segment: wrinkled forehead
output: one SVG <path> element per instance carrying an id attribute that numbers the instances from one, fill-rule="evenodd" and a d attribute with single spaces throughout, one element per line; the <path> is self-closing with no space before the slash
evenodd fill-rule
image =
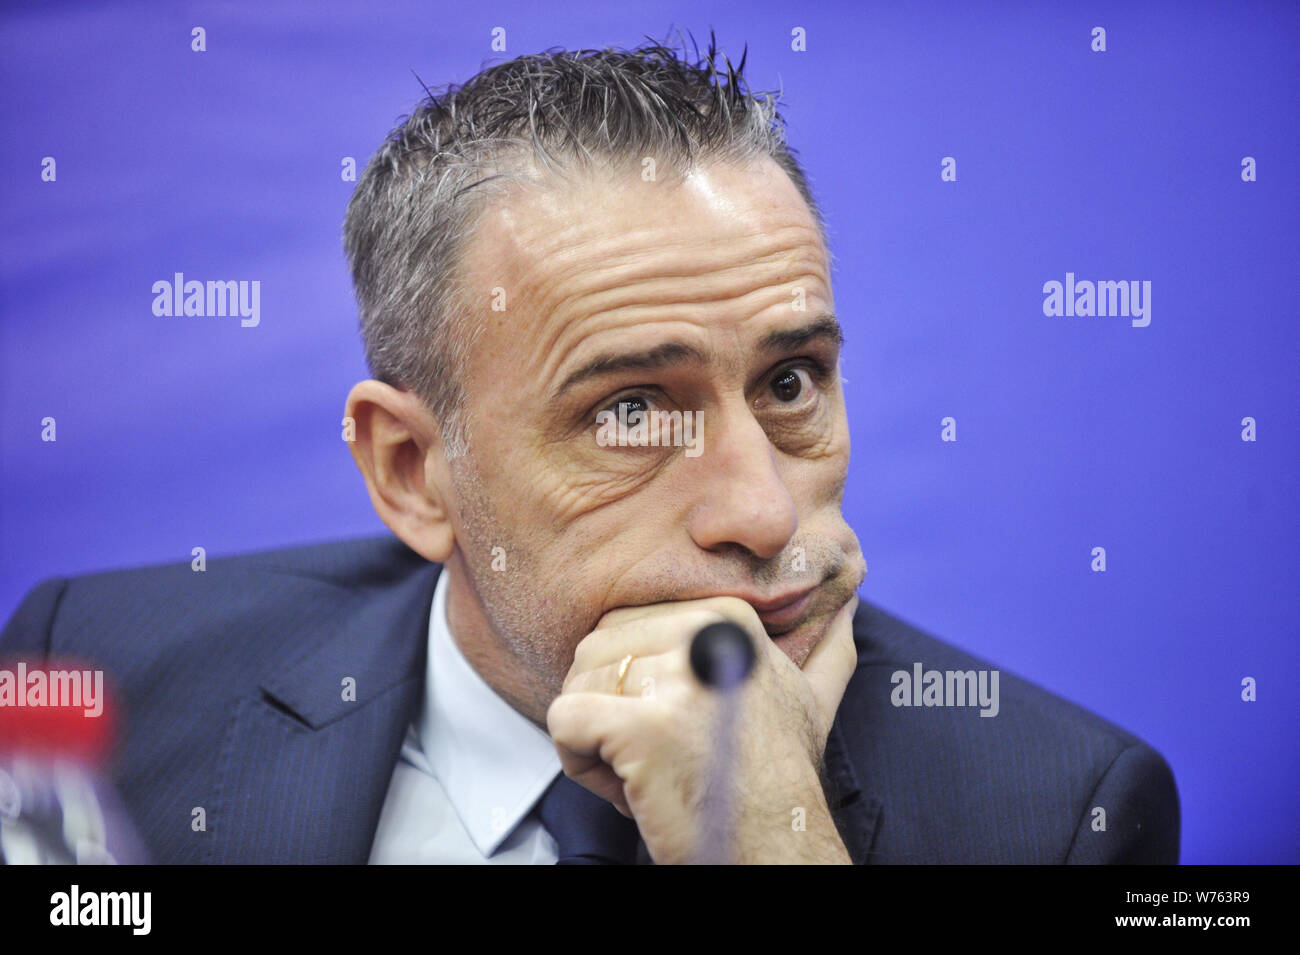
<path id="1" fill-rule="evenodd" d="M 742 162 L 712 161 L 685 172 L 646 157 L 551 176 L 536 169 L 506 187 L 484 209 L 466 246 L 466 265 L 502 272 L 510 269 L 518 286 L 537 284 L 559 264 L 601 265 L 593 253 L 604 252 L 611 256 L 669 250 L 674 244 L 689 247 L 793 227 L 818 232 L 812 214 L 785 172 L 768 157 Z"/>
<path id="2" fill-rule="evenodd" d="M 470 363 L 528 368 L 532 374 L 550 374 L 563 357 L 593 335 L 647 336 L 647 327 L 680 314 L 698 324 L 740 322 L 768 305 L 760 300 L 766 293 L 774 302 L 790 300 L 785 286 L 801 281 L 809 295 L 830 300 L 828 266 L 817 223 L 793 183 L 773 160 L 742 163 L 709 162 L 683 174 L 632 162 L 564 178 L 510 185 L 486 207 L 463 252 L 462 274 L 471 321 L 480 325 Z"/>

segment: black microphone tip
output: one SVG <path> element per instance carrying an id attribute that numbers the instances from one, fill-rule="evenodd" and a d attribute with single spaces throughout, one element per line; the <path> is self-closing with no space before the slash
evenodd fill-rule
<path id="1" fill-rule="evenodd" d="M 719 690 L 728 691 L 734 689 L 746 680 L 756 663 L 756 654 L 751 640 L 742 628 L 732 622 L 720 622 L 703 627 L 692 640 L 689 656 L 692 670 L 703 684 Z"/>

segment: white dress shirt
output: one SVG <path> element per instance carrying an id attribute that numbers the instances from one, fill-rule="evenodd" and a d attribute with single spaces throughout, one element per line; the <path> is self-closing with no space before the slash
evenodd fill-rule
<path id="1" fill-rule="evenodd" d="M 430 614 L 425 692 L 421 713 L 409 729 L 387 793 L 369 860 L 370 864 L 553 864 L 556 860 L 556 844 L 533 810 L 540 797 L 562 769 L 551 738 L 499 697 L 462 655 L 450 632 L 446 611 L 447 570 L 442 570 L 437 581 Z"/>

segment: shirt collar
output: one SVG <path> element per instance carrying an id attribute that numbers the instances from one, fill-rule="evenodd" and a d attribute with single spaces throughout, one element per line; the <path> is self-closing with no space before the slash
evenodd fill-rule
<path id="1" fill-rule="evenodd" d="M 448 573 L 444 565 L 437 581 L 430 613 L 425 698 L 418 726 L 419 741 L 433 775 L 438 779 L 466 831 L 484 857 L 491 856 L 528 813 L 562 768 L 551 737 L 499 697 L 464 657 L 451 634 L 446 612 Z"/>

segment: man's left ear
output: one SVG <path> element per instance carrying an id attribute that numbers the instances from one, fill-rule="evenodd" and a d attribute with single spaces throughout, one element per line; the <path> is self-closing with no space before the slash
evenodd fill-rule
<path id="1" fill-rule="evenodd" d="M 348 395 L 345 413 L 354 426 L 354 440 L 350 441 L 351 453 L 364 478 L 374 510 L 395 535 L 428 560 L 443 563 L 452 555 L 455 539 L 450 509 L 452 488 L 438 424 L 431 411 L 417 395 L 369 378 L 356 384 Z"/>

